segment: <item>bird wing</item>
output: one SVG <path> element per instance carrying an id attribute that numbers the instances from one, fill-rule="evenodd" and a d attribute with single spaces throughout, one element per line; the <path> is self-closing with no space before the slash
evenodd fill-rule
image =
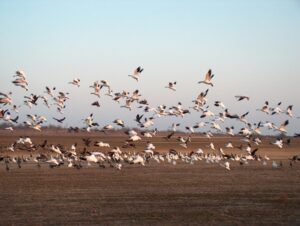
<path id="1" fill-rule="evenodd" d="M 209 81 L 210 79 L 211 81 L 211 69 L 208 69 L 210 70 L 206 73 L 205 78 L 205 80 Z"/>

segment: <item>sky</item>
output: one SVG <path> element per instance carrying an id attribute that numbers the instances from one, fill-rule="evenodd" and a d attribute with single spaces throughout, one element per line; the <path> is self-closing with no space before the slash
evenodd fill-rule
<path id="1" fill-rule="evenodd" d="M 65 126 L 82 125 L 82 119 L 94 112 L 96 121 L 103 125 L 117 118 L 123 118 L 129 126 L 134 126 L 132 120 L 139 111 L 122 109 L 107 97 L 103 96 L 100 100 L 101 105 L 100 109 L 91 108 L 90 103 L 96 100 L 90 93 L 89 86 L 96 80 L 108 80 L 115 92 L 138 89 L 153 107 L 160 104 L 175 105 L 179 100 L 186 106 L 191 106 L 191 101 L 208 86 L 196 83 L 202 79 L 210 67 L 215 75 L 213 79 L 214 87 L 210 89 L 208 97 L 211 107 L 215 100 L 221 100 L 232 112 L 240 114 L 250 110 L 249 121 L 256 122 L 263 120 L 269 120 L 279 124 L 287 118 L 282 116 L 266 117 L 255 109 L 260 108 L 267 99 L 273 107 L 281 100 L 284 109 L 293 103 L 295 116 L 300 116 L 299 88 L 300 76 L 300 1 L 295 0 L 237 1 L 196 1 L 162 0 L 143 1 L 131 0 L 89 1 L 69 0 L 62 1 L 0 0 L 0 92 L 13 92 L 14 102 L 22 104 L 23 96 L 31 93 L 42 94 L 46 85 L 55 86 L 62 91 L 69 91 L 71 99 L 67 104 Z M 29 93 L 11 83 L 13 74 L 18 69 L 25 70 L 29 83 Z M 37 106 L 30 110 L 22 106 L 22 114 L 34 113 L 57 117 L 61 117 L 58 113 L 41 106 Z M 138 66 L 142 66 L 144 70 L 138 83 L 127 76 Z M 183 119 L 182 123 L 191 125 L 200 120 L 199 113 L 194 113 Z M 166 129 L 171 122 L 182 121 L 175 118 L 157 120 L 157 127 Z M 300 131 L 300 120 L 291 119 L 288 130 L 292 133 Z M 248 102 L 237 103 L 233 95 L 248 95 L 252 99 Z M 164 88 L 170 81 L 177 81 L 177 91 L 173 92 Z M 81 78 L 81 87 L 77 88 L 67 84 L 75 77 Z"/>

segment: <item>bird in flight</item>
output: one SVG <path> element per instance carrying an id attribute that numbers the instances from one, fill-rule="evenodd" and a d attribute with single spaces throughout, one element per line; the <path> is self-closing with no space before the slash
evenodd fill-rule
<path id="1" fill-rule="evenodd" d="M 69 84 L 76 85 L 74 86 L 80 87 L 80 79 L 79 78 L 75 78 L 75 80 L 74 78 L 72 82 L 69 82 Z"/>
<path id="2" fill-rule="evenodd" d="M 53 117 L 53 119 L 59 123 L 62 123 L 66 118 L 66 117 L 59 119 Z"/>
<path id="3" fill-rule="evenodd" d="M 238 100 L 237 101 L 247 100 L 248 102 L 250 99 L 251 98 L 247 96 L 243 96 L 237 95 L 234 97 Z"/>
<path id="4" fill-rule="evenodd" d="M 177 83 L 176 81 L 174 82 L 170 82 L 169 81 L 168 86 L 164 87 L 169 89 L 175 91 L 176 91 L 176 87 L 175 87 Z"/>
<path id="5" fill-rule="evenodd" d="M 141 74 L 144 69 L 139 66 L 140 67 L 138 67 L 134 70 L 133 75 L 129 75 L 127 76 L 131 77 L 137 81 L 138 81 L 139 78 Z"/>
<path id="6" fill-rule="evenodd" d="M 205 77 L 206 78 L 202 81 L 197 82 L 200 84 L 203 83 L 207 85 L 213 86 L 213 82 L 212 84 L 211 80 L 214 76 L 214 73 L 213 75 L 211 69 L 208 69 L 210 70 L 206 73 Z"/>

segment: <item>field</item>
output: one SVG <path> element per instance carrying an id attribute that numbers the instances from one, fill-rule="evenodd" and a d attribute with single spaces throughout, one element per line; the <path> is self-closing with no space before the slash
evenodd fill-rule
<path id="1" fill-rule="evenodd" d="M 300 143 L 299 139 L 292 139 L 291 145 L 283 150 L 272 147 L 269 143 L 268 137 L 258 151 L 261 156 L 268 155 L 271 159 L 265 167 L 259 162 L 252 162 L 248 165 L 241 166 L 237 163 L 231 163 L 231 171 L 227 171 L 218 165 L 208 164 L 203 161 L 196 162 L 193 166 L 180 161 L 175 165 L 164 162 L 159 164 L 152 161 L 144 167 L 135 165 L 124 165 L 121 171 L 109 167 L 101 168 L 96 165 L 86 166 L 79 170 L 63 166 L 59 168 L 51 169 L 44 163 L 39 169 L 35 163 L 23 163 L 21 170 L 14 165 L 6 172 L 4 162 L 0 162 L 0 209 L 1 225 L 130 225 L 300 225 L 300 162 L 290 167 L 288 158 L 299 153 Z M 85 134 L 69 134 L 62 132 L 35 133 L 20 131 L 11 134 L 3 132 L 0 137 L 1 155 L 30 155 L 25 151 L 18 151 L 11 153 L 5 151 L 5 147 L 11 144 L 19 135 L 29 133 L 34 143 L 42 143 L 46 138 L 49 144 L 62 144 L 67 147 L 77 141 L 80 149 L 84 148 L 80 138 L 89 136 Z M 167 142 L 160 137 L 156 137 L 152 141 L 159 151 L 166 152 L 170 147 L 180 151 L 190 151 L 200 147 L 207 151 L 208 139 L 193 137 L 192 142 L 186 150 L 179 146 L 175 139 Z M 92 141 L 101 140 L 113 145 L 121 146 L 124 139 L 121 135 L 90 134 Z M 239 138 L 217 137 L 212 140 L 218 148 L 222 146 L 229 140 L 238 146 L 241 142 Z M 272 160 L 282 161 L 283 167 L 279 169 L 272 169 Z M 137 145 L 137 151 L 141 151 L 145 144 L 145 140 Z M 225 149 L 226 153 L 240 153 L 237 149 L 232 150 Z"/>

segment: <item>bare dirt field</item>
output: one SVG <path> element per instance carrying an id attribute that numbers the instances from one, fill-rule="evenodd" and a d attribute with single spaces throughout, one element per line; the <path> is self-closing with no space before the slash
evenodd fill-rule
<path id="1" fill-rule="evenodd" d="M 299 153 L 300 144 L 299 139 L 292 139 L 291 145 L 283 150 L 272 147 L 266 140 L 259 150 L 261 156 L 267 155 L 272 159 L 283 161 L 283 167 L 279 169 L 273 169 L 271 160 L 266 167 L 259 162 L 252 162 L 248 165 L 241 166 L 237 163 L 231 163 L 231 171 L 227 171 L 221 167 L 200 161 L 192 165 L 178 161 L 176 165 L 161 163 L 151 162 L 145 166 L 125 165 L 120 171 L 109 167 L 104 169 L 97 166 L 86 166 L 79 170 L 63 166 L 59 168 L 51 169 L 44 163 L 40 169 L 33 163 L 23 164 L 21 169 L 12 165 L 10 170 L 6 172 L 4 162 L 0 163 L 0 225 L 300 225 L 300 162 L 290 167 L 288 158 Z M 70 135 L 65 133 L 57 134 L 44 134 L 32 133 L 31 136 L 34 143 L 42 143 L 45 138 L 50 143 L 68 146 L 77 141 L 80 150 L 84 147 L 80 139 L 89 135 L 85 134 Z M 21 133 L 16 132 L 12 134 L 4 133 L 0 136 L 1 155 L 30 155 L 25 152 L 8 153 L 4 148 L 13 142 Z M 170 148 L 175 148 L 180 151 L 184 151 L 175 140 L 167 142 L 160 137 L 151 140 L 158 150 L 166 151 Z M 93 141 L 100 140 L 108 142 L 112 145 L 122 146 L 124 137 L 105 135 L 90 135 Z M 187 152 L 201 146 L 206 152 L 210 140 L 196 137 L 192 141 Z M 212 139 L 216 146 L 223 146 L 229 139 L 238 146 L 239 138 L 228 138 L 221 137 Z M 137 149 L 141 149 L 145 146 L 145 141 L 138 144 Z M 224 150 L 228 153 L 238 153 L 240 150 Z"/>

